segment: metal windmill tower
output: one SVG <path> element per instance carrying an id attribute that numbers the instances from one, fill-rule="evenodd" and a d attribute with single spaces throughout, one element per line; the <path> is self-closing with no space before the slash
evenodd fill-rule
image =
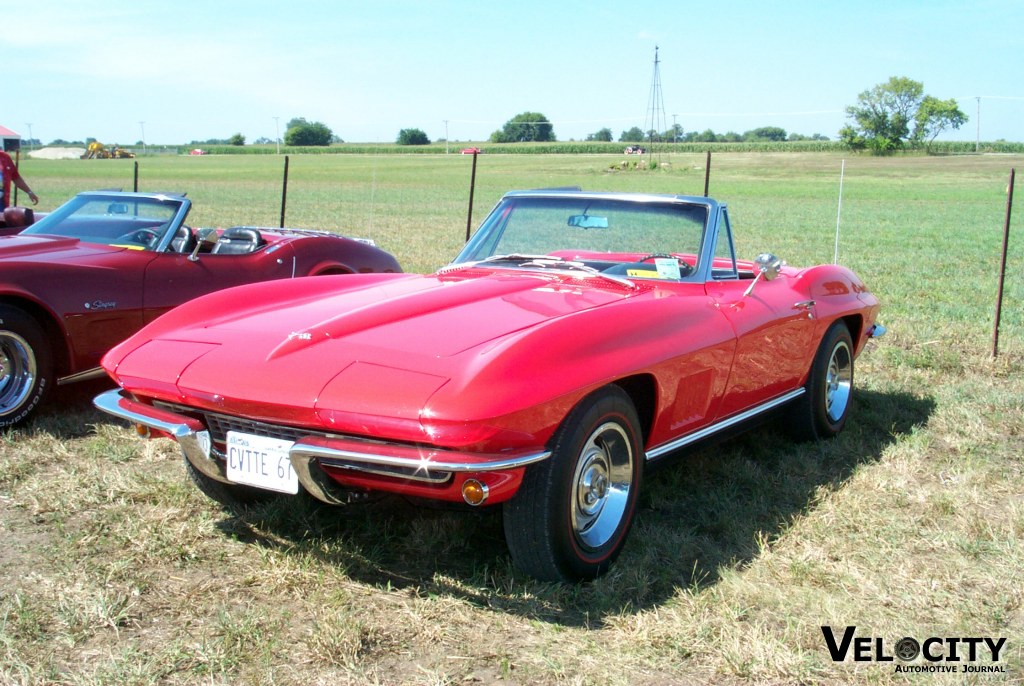
<path id="1" fill-rule="evenodd" d="M 645 123 L 645 134 L 648 139 L 648 152 L 652 155 L 655 148 L 655 142 L 660 140 L 667 128 L 660 73 L 660 61 L 658 53 L 659 47 L 655 46 L 654 68 Z"/>

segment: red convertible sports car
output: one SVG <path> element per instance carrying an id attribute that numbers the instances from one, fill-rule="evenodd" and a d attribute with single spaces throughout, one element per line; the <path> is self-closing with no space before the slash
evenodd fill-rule
<path id="1" fill-rule="evenodd" d="M 53 385 L 104 374 L 98 366 L 101 356 L 111 347 L 176 305 L 216 290 L 245 283 L 309 275 L 401 271 L 393 256 L 365 242 L 323 232 L 236 227 L 223 230 L 191 228 L 184 223 L 192 202 L 181 195 L 110 192 L 83 192 L 13 236 L 0 236 L 0 430 L 29 417 Z M 288 290 L 275 283 L 274 290 Z"/>
<path id="2" fill-rule="evenodd" d="M 275 493 L 307 492 L 328 503 L 345 503 L 379 491 L 480 506 L 502 505 L 506 537 L 515 565 L 542 580 L 588 579 L 606 570 L 622 549 L 635 514 L 645 466 L 697 441 L 774 412 L 788 413 L 788 425 L 799 438 L 827 438 L 841 431 L 850 413 L 855 359 L 869 339 L 885 331 L 876 322 L 879 302 L 849 269 L 830 265 L 795 270 L 767 253 L 750 262 L 737 260 L 726 206 L 709 198 L 553 190 L 508 193 L 451 265 L 431 275 L 372 275 L 301 281 L 286 292 L 262 284 L 225 291 L 174 310 L 110 351 L 102 363 L 121 388 L 96 397 L 98 408 L 134 423 L 144 435 L 173 438 L 183 447 L 187 472 L 205 494 L 232 508 Z"/>

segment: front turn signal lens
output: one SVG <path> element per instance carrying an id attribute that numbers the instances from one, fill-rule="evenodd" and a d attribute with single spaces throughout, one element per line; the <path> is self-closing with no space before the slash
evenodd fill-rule
<path id="1" fill-rule="evenodd" d="M 489 494 L 489 490 L 486 484 L 472 478 L 466 480 L 462 486 L 462 494 L 466 503 L 472 506 L 479 506 L 485 502 Z"/>

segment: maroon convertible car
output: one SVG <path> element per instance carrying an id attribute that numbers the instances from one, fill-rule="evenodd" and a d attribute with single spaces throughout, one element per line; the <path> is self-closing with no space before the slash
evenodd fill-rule
<path id="1" fill-rule="evenodd" d="M 402 271 L 394 257 L 367 242 L 318 231 L 240 227 L 224 229 L 193 229 L 184 222 L 193 203 L 182 195 L 102 191 L 81 193 L 16 235 L 0 236 L 0 430 L 26 419 L 54 385 L 103 375 L 97 364 L 106 351 L 166 311 L 186 301 L 217 290 L 246 283 L 311 275 Z"/>

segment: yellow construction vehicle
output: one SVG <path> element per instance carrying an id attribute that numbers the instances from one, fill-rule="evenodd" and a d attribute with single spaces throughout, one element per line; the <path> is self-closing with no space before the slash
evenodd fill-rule
<path id="1" fill-rule="evenodd" d="M 118 159 L 129 158 L 134 158 L 135 154 L 130 152 L 115 145 L 109 149 L 98 141 L 93 141 L 88 145 L 87 152 L 82 155 L 82 159 L 107 159 L 114 158 Z"/>

